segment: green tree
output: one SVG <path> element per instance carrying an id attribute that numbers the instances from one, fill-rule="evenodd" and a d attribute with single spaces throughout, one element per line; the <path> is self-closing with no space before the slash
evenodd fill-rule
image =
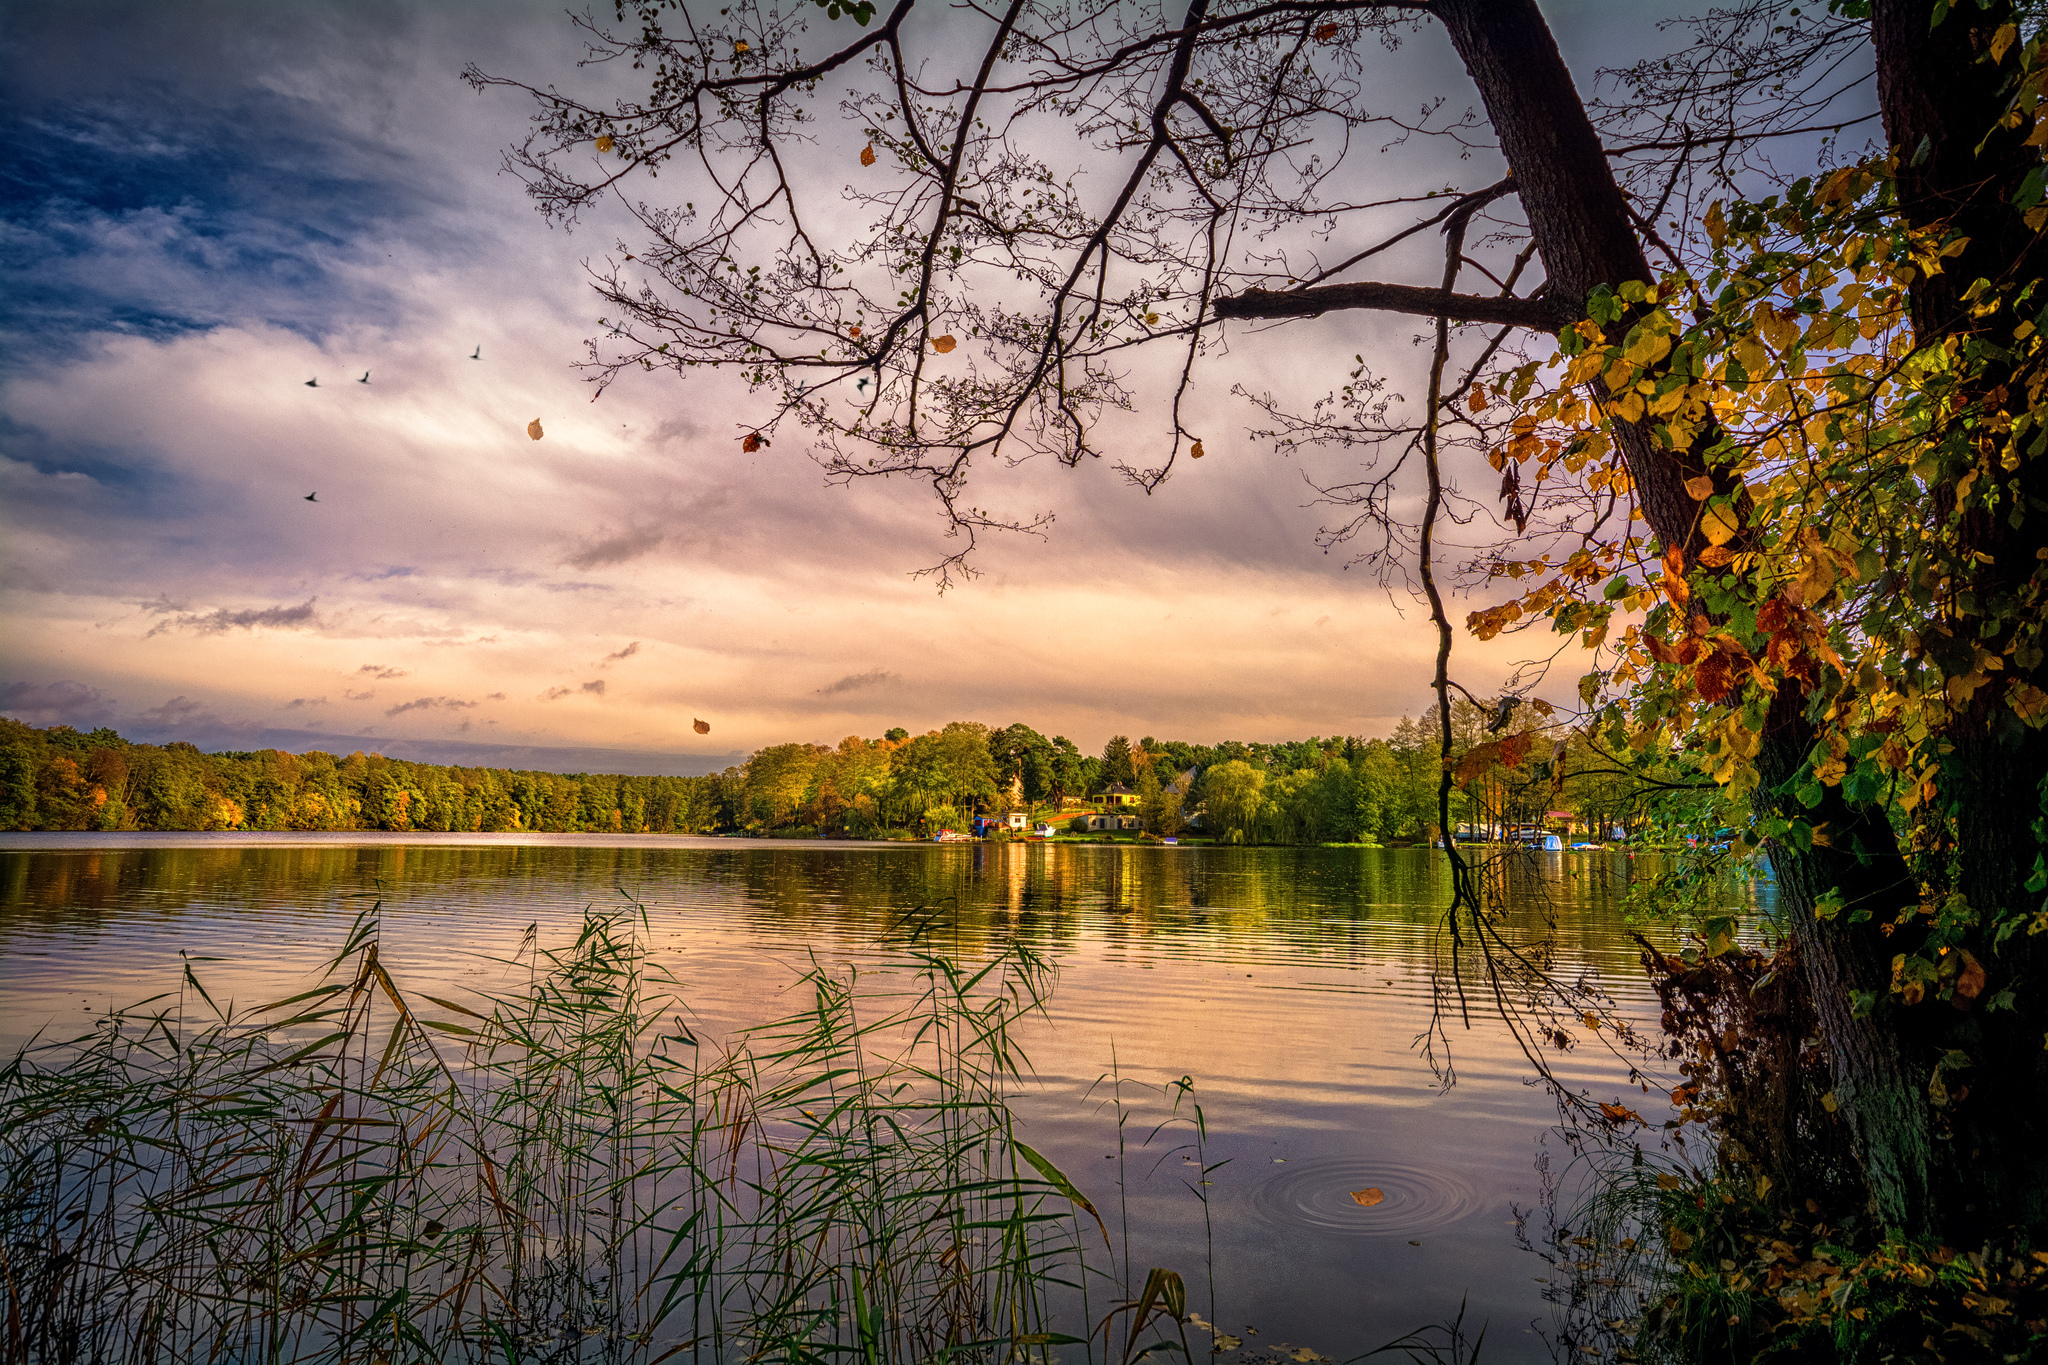
<path id="1" fill-rule="evenodd" d="M 1212 767 L 1203 775 L 1199 789 L 1205 832 L 1221 841 L 1236 844 L 1257 842 L 1265 804 L 1266 773 L 1241 760 L 1232 760 Z"/>

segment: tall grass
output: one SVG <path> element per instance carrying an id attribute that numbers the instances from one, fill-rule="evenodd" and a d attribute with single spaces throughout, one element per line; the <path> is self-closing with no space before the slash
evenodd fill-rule
<path id="1" fill-rule="evenodd" d="M 521 949 L 524 985 L 465 1003 L 404 990 L 380 957 L 375 914 L 363 918 L 311 989 L 254 1010 L 218 1006 L 189 962 L 181 991 L 104 1017 L 87 1037 L 25 1048 L 0 1068 L 0 1335 L 7 1360 L 46 1362 L 776 1361 L 886 1363 L 1043 1360 L 1049 1348 L 1094 1346 L 1058 1329 L 1087 1321 L 1085 1245 L 1100 1225 L 1078 1188 L 1013 1134 L 1007 1095 L 1027 1071 L 1012 1029 L 1042 1005 L 1052 977 L 1046 961 L 1018 942 L 969 963 L 947 955 L 913 927 L 892 966 L 867 973 L 812 964 L 801 980 L 802 1009 L 715 1046 L 692 1032 L 679 984 L 649 957 L 643 919 L 634 911 L 588 915 L 573 946 Z"/>

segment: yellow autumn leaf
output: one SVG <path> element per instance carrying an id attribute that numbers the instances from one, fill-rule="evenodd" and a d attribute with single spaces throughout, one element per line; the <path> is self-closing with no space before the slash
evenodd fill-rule
<path id="1" fill-rule="evenodd" d="M 1696 501 L 1704 502 L 1716 492 L 1711 476 L 1703 474 L 1686 480 L 1684 486 L 1689 496 Z"/>
<path id="2" fill-rule="evenodd" d="M 1369 1187 L 1365 1189 L 1350 1192 L 1351 1198 L 1360 1206 L 1371 1207 L 1383 1202 L 1385 1196 L 1382 1190 L 1376 1187 Z"/>
<path id="3" fill-rule="evenodd" d="M 1159 315 L 1155 312 L 1147 312 L 1144 316 L 1144 321 L 1146 325 L 1151 326 L 1156 325 L 1159 320 Z"/>
<path id="4" fill-rule="evenodd" d="M 950 333 L 932 339 L 931 343 L 935 351 L 941 354 L 948 353 L 957 347 L 957 339 Z"/>
<path id="5" fill-rule="evenodd" d="M 860 155 L 860 161 L 863 166 L 872 166 L 876 160 L 876 155 L 871 142 L 864 147 Z"/>
<path id="6" fill-rule="evenodd" d="M 594 143 L 595 150 L 600 153 L 610 152 L 615 144 L 614 137 L 608 133 L 597 138 Z"/>
<path id="7" fill-rule="evenodd" d="M 1190 454 L 1191 458 L 1198 459 L 1202 458 L 1205 454 L 1201 440 L 1197 440 L 1192 443 L 1190 450 Z"/>
<path id="8" fill-rule="evenodd" d="M 744 40 L 735 41 L 734 50 L 735 54 L 744 54 L 750 51 L 750 45 Z"/>
<path id="9" fill-rule="evenodd" d="M 2012 23 L 2005 23 L 1996 30 L 1988 47 L 1994 63 L 2001 63 L 2004 56 L 2017 40 L 2018 32 L 2016 25 Z"/>
<path id="10" fill-rule="evenodd" d="M 1709 507 L 1702 513 L 1701 530 L 1711 546 L 1724 545 L 1739 533 L 1740 528 L 1734 509 L 1728 506 Z"/>
<path id="11" fill-rule="evenodd" d="M 529 422 L 526 430 L 530 438 L 536 442 L 543 438 L 543 429 L 538 417 Z"/>

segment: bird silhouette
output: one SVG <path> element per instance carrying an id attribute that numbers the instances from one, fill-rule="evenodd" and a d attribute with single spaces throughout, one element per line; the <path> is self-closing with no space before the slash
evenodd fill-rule
<path id="1" fill-rule="evenodd" d="M 857 392 L 864 394 L 870 382 L 867 378 L 860 378 L 856 384 Z"/>
<path id="2" fill-rule="evenodd" d="M 473 360 L 480 360 L 480 346 L 479 344 L 470 358 Z"/>
<path id="3" fill-rule="evenodd" d="M 357 382 L 368 385 L 370 382 L 370 371 L 366 370 L 364 375 Z"/>
<path id="4" fill-rule="evenodd" d="M 317 502 L 317 492 L 306 494 L 303 500 L 311 502 Z"/>
<path id="5" fill-rule="evenodd" d="M 318 377 L 305 381 L 305 386 L 310 387 L 318 387 L 317 378 Z"/>

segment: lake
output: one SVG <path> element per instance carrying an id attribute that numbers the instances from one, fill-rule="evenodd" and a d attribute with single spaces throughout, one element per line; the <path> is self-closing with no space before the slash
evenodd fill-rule
<path id="1" fill-rule="evenodd" d="M 809 965 L 884 964 L 888 926 L 912 906 L 940 915 L 960 953 L 1010 935 L 1029 941 L 1059 968 L 1049 1012 L 1023 1035 L 1037 1082 L 1017 1103 L 1021 1135 L 1069 1174 L 1119 1231 L 1137 1280 L 1154 1264 L 1180 1270 L 1201 1313 L 1255 1345 L 1306 1347 L 1341 1360 L 1465 1307 L 1468 1324 L 1487 1323 L 1487 1361 L 1549 1360 L 1555 1310 L 1544 1297 L 1553 1269 L 1539 1253 L 1547 1185 L 1571 1181 L 1555 1103 L 1481 993 L 1447 1032 L 1457 1081 L 1447 1089 L 1419 1051 L 1443 957 L 1441 855 L 1428 850 L 1162 848 L 1027 844 L 947 846 L 613 836 L 367 835 L 0 835 L 0 1034 L 9 1044 L 82 1032 L 96 1013 L 177 987 L 184 952 L 214 997 L 247 1003 L 286 995 L 337 951 L 358 914 L 381 904 L 381 962 L 414 991 L 492 990 L 529 925 L 544 943 L 571 940 L 587 906 L 644 905 L 656 954 L 685 984 L 696 1030 L 713 1039 L 797 1007 L 790 988 Z M 1654 1021 L 1656 1007 L 1623 926 L 1621 903 L 1637 862 L 1622 853 L 1515 854 L 1501 924 L 1516 941 L 1552 943 L 1554 977 L 1596 984 L 1612 998 L 1608 1014 Z M 1558 1081 L 1599 1101 L 1620 1099 L 1657 1124 L 1670 1115 L 1662 1094 L 1644 1093 L 1598 1031 L 1577 1027 L 1579 1043 L 1556 1059 Z M 1176 1126 L 1143 1146 L 1184 1076 L 1207 1121 L 1207 1217 Z M 1373 1208 L 1350 1197 L 1366 1187 L 1385 1194 Z M 1119 1161 L 1117 1095 L 1126 1106 Z"/>

